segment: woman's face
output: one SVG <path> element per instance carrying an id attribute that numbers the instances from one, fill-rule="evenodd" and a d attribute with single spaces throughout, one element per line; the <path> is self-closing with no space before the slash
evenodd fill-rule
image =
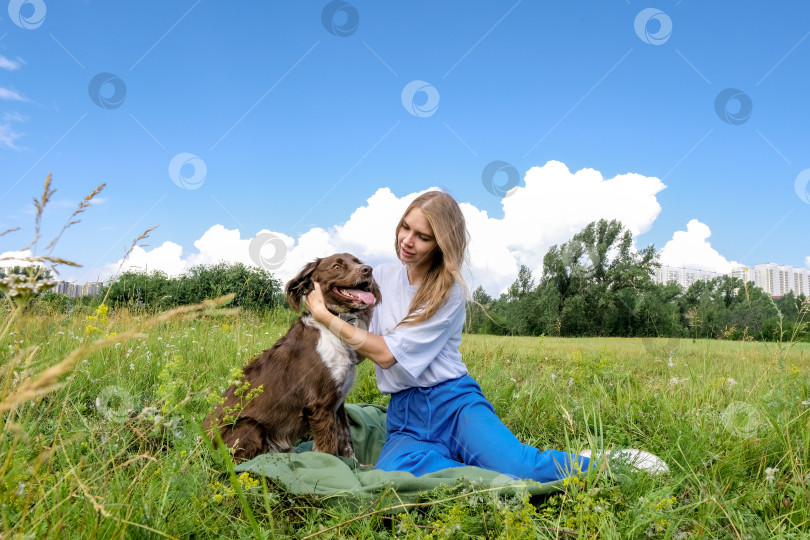
<path id="1" fill-rule="evenodd" d="M 400 261 L 419 267 L 429 268 L 432 262 L 434 250 L 438 247 L 433 231 L 424 214 L 420 208 L 416 207 L 411 209 L 403 219 L 397 234 L 397 243 Z"/>

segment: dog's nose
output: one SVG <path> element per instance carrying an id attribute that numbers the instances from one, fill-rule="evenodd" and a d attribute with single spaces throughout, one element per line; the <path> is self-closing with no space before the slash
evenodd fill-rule
<path id="1" fill-rule="evenodd" d="M 372 271 L 372 267 L 371 267 L 367 265 L 364 265 L 360 267 L 360 272 L 363 276 L 367 276 L 371 275 Z"/>

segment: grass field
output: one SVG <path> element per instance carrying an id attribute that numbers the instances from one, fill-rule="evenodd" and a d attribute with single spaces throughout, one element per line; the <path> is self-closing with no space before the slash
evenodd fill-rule
<path id="1" fill-rule="evenodd" d="M 643 474 L 609 478 L 603 474 L 569 482 L 562 493 L 530 499 L 499 499 L 472 485 L 464 492 L 436 490 L 420 506 L 394 513 L 379 502 L 359 512 L 326 504 L 311 497 L 292 496 L 262 478 L 233 474 L 227 460 L 210 448 L 196 427 L 211 408 L 209 396 L 225 389 L 233 371 L 255 353 L 273 344 L 295 315 L 284 311 L 264 316 L 233 312 L 217 315 L 208 310 L 178 316 L 134 334 L 150 317 L 124 310 L 106 314 L 103 310 L 66 315 L 34 312 L 4 314 L 0 379 L 0 513 L 2 538 L 208 538 L 212 537 L 425 538 L 809 538 L 810 526 L 810 346 L 806 344 L 674 340 L 527 338 L 465 335 L 462 347 L 465 362 L 504 421 L 520 439 L 542 449 L 643 448 L 663 457 L 672 469 L 669 475 L 653 477 Z M 370 361 L 362 363 L 349 402 L 386 403 L 388 397 L 378 394 Z"/>

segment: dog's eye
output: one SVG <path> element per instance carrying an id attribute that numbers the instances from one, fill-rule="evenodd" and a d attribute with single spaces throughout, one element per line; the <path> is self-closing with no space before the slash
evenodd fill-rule
<path id="1" fill-rule="evenodd" d="M 334 270 L 337 270 L 341 268 L 341 265 L 338 263 L 337 263 L 332 266 L 333 271 Z"/>

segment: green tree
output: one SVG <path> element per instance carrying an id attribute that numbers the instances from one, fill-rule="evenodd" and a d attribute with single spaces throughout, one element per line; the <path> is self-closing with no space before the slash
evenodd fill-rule
<path id="1" fill-rule="evenodd" d="M 530 269 L 525 265 L 521 265 L 519 269 L 518 276 L 517 278 L 509 288 L 508 293 L 508 300 L 519 300 L 533 291 L 535 287 L 533 278 Z"/>
<path id="2" fill-rule="evenodd" d="M 653 288 L 651 270 L 657 263 L 657 254 L 652 244 L 638 252 L 633 251 L 633 235 L 617 220 L 601 220 L 589 224 L 569 241 L 559 246 L 552 246 L 544 257 L 543 274 L 539 287 L 539 295 L 545 299 L 541 304 L 545 309 L 549 308 L 551 299 L 557 299 L 557 326 L 561 335 L 637 335 L 643 325 L 639 315 L 639 302 L 643 294 Z M 546 328 L 551 315 L 545 312 L 542 317 Z"/>
<path id="3" fill-rule="evenodd" d="M 220 263 L 213 265 L 201 265 L 193 267 L 179 277 L 169 278 L 164 272 L 154 271 L 149 274 L 129 271 L 122 274 L 108 285 L 108 302 L 112 305 L 140 306 L 155 309 L 164 309 L 181 305 L 192 304 L 231 293 L 236 295 L 231 305 L 256 310 L 265 310 L 284 305 L 280 282 L 265 270 L 246 266 L 241 263 Z"/>
<path id="4" fill-rule="evenodd" d="M 48 279 L 53 279 L 53 273 L 51 269 L 43 266 L 30 265 L 26 266 L 16 265 L 12 267 L 0 267 L 0 278 L 4 278 L 12 274 L 16 274 L 30 276 L 36 276 L 37 281 Z"/>
<path id="5" fill-rule="evenodd" d="M 472 294 L 471 301 L 467 303 L 467 308 L 466 331 L 470 333 L 495 334 L 502 333 L 497 329 L 501 324 L 497 321 L 498 315 L 492 311 L 493 298 L 484 290 L 483 286 L 479 286 Z"/>
<path id="6" fill-rule="evenodd" d="M 639 325 L 637 335 L 651 337 L 679 337 L 684 335 L 685 329 L 685 320 L 682 316 L 678 300 L 683 292 L 682 286 L 674 282 L 663 284 L 657 284 L 647 289 L 640 299 L 637 305 L 637 311 L 639 315 Z"/>

